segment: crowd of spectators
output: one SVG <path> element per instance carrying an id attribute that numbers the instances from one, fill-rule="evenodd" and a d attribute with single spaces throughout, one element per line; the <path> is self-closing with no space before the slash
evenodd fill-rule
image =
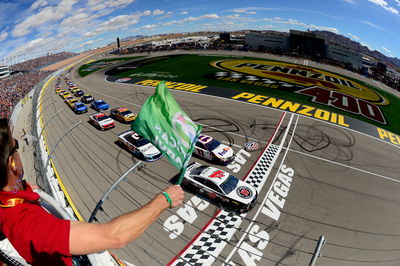
<path id="1" fill-rule="evenodd" d="M 45 56 L 44 56 L 29 60 L 10 66 L 10 70 L 13 71 L 27 71 L 36 70 L 42 68 L 46 66 L 66 59 L 72 57 L 76 55 L 75 53 L 66 52 L 62 52 L 60 53 L 52 54 Z"/>
<path id="2" fill-rule="evenodd" d="M 53 71 L 47 71 L 39 70 L 46 66 L 66 59 L 76 55 L 75 53 L 61 52 L 62 53 L 52 54 L 45 56 L 26 61 L 10 66 L 10 69 L 12 73 L 9 77 L 0 79 L 0 118 L 9 118 L 11 114 L 13 106 L 21 99 L 42 80 Z"/>
<path id="3" fill-rule="evenodd" d="M 0 80 L 0 118 L 8 118 L 10 117 L 13 106 L 21 99 L 43 79 L 53 71 L 44 71 L 38 70 L 24 73 L 19 73 Z"/>

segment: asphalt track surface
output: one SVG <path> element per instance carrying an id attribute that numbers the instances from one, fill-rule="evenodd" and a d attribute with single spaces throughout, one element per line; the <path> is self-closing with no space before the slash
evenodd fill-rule
<path id="1" fill-rule="evenodd" d="M 214 258 L 216 266 L 230 261 L 237 265 L 308 265 L 319 238 L 322 234 L 327 241 L 322 246 L 322 256 L 318 258 L 317 265 L 400 265 L 400 218 L 399 205 L 400 201 L 399 148 L 360 133 L 309 118 L 249 104 L 180 91 L 172 91 L 177 101 L 192 119 L 202 124 L 204 132 L 232 146 L 236 153 L 243 149 L 244 143 L 250 140 L 259 143 L 259 149 L 246 153 L 242 151 L 242 159 L 236 162 L 236 168 L 219 167 L 229 171 L 241 179 L 245 177 L 269 141 L 283 147 L 259 195 L 257 204 L 246 216 L 220 254 Z M 103 193 L 138 160 L 116 144 L 118 134 L 130 128 L 117 122 L 114 129 L 107 131 L 98 130 L 88 123 L 88 117 L 94 110 L 82 115 L 75 115 L 54 92 L 55 78 L 45 90 L 42 101 L 44 125 L 60 109 L 65 108 L 49 122 L 46 131 L 47 143 L 51 150 L 65 131 L 79 121 L 83 122 L 68 133 L 55 150 L 53 158 L 59 174 L 79 211 L 86 221 Z M 219 209 L 215 206 L 186 193 L 184 206 L 166 210 L 161 216 L 142 236 L 122 250 L 111 251 L 121 258 L 136 265 L 166 265 L 189 244 L 213 217 Z M 139 208 L 165 187 L 178 171 L 163 158 L 157 162 L 148 163 L 138 172 L 129 174 L 126 179 L 110 196 L 97 216 L 98 222 L 105 222 L 123 213 Z M 147 97 L 153 94 L 154 88 L 105 82 L 104 70 L 81 79 L 73 70 L 69 76 L 86 93 L 90 93 L 97 99 L 103 99 L 113 107 L 124 106 L 137 113 Z M 282 208 L 278 207 L 279 217 L 276 221 L 262 211 L 267 195 L 273 194 L 274 185 L 282 164 L 295 170 L 286 197 L 281 197 Z M 194 157 L 193 160 L 206 164 L 203 160 Z M 187 265 L 195 265 L 188 260 L 184 260 Z M 180 229 L 172 232 L 166 228 Z M 61 87 L 68 87 L 62 82 Z M 271 139 L 276 129 L 276 136 Z"/>

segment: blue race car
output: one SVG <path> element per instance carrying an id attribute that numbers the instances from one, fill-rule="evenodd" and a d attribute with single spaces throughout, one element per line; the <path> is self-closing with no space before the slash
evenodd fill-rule
<path id="1" fill-rule="evenodd" d="M 100 111 L 109 109 L 109 103 L 108 105 L 105 101 L 101 100 L 96 100 L 91 103 L 91 108 L 100 112 Z"/>
<path id="2" fill-rule="evenodd" d="M 77 114 L 80 114 L 84 113 L 88 111 L 88 108 L 81 102 L 76 102 L 72 107 L 73 111 Z"/>

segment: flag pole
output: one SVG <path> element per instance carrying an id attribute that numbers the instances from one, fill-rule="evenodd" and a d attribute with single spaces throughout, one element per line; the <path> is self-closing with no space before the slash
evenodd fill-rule
<path id="1" fill-rule="evenodd" d="M 184 162 L 183 165 L 183 166 L 180 171 L 179 177 L 176 183 L 176 185 L 181 185 L 185 173 L 188 165 L 188 163 L 190 159 L 192 154 L 190 152 L 186 157 Z"/>

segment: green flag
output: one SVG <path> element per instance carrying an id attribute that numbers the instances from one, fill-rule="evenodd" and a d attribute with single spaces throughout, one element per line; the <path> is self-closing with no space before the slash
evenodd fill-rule
<path id="1" fill-rule="evenodd" d="M 201 131 L 201 126 L 195 124 L 185 113 L 180 107 L 172 95 L 168 90 L 164 81 L 157 84 L 155 94 L 148 98 L 142 107 L 138 116 L 131 126 L 132 129 L 152 142 L 174 166 L 180 169 L 181 173 L 177 184 L 180 184 L 194 148 L 195 142 Z"/>

